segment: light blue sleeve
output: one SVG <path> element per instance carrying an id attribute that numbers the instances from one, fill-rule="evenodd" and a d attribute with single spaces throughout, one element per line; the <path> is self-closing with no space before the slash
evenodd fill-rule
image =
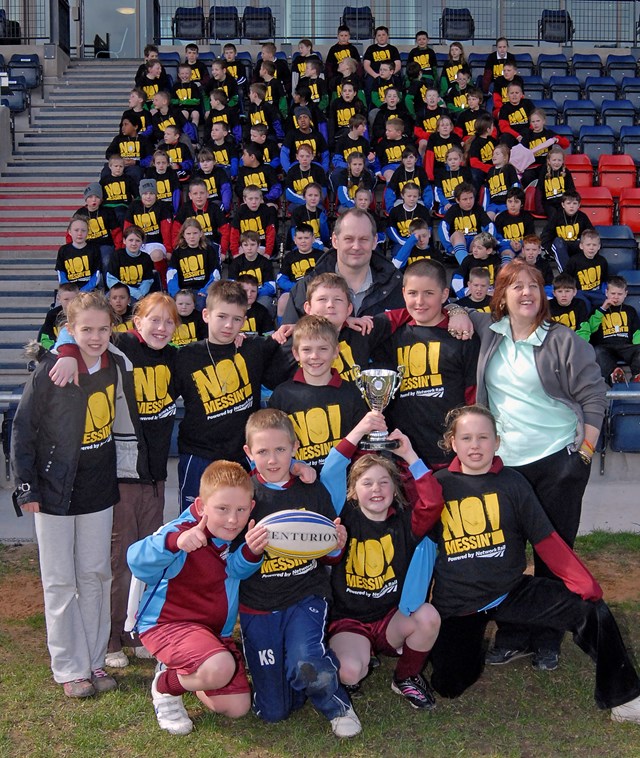
<path id="1" fill-rule="evenodd" d="M 417 546 L 411 560 L 405 579 L 399 605 L 399 611 L 407 617 L 417 610 L 427 600 L 427 593 L 432 576 L 437 554 L 436 544 L 426 535 Z"/>
<path id="2" fill-rule="evenodd" d="M 320 475 L 320 481 L 330 493 L 333 505 L 337 515 L 339 516 L 346 502 L 347 488 L 347 468 L 351 462 L 351 458 L 347 458 L 334 447 L 328 454 Z"/>

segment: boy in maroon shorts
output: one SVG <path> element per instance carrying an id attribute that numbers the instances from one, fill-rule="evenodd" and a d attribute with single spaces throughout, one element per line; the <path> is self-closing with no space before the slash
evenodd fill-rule
<path id="1" fill-rule="evenodd" d="M 250 690 L 241 654 L 231 638 L 237 615 L 239 581 L 260 569 L 268 530 L 251 522 L 242 545 L 230 553 L 230 544 L 245 528 L 254 505 L 252 481 L 239 464 L 226 461 L 218 461 L 207 467 L 202 476 L 199 495 L 191 506 L 178 518 L 129 548 L 128 560 L 133 576 L 147 584 L 137 616 L 137 630 L 145 646 L 159 661 L 151 688 L 153 702 L 159 726 L 172 734 L 189 734 L 193 724 L 182 702 L 182 694 L 192 691 L 209 710 L 234 718 L 246 715 L 251 705 Z"/>

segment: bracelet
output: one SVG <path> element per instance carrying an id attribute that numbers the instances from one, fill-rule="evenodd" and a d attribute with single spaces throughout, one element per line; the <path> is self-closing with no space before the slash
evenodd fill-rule
<path id="1" fill-rule="evenodd" d="M 592 455 L 595 451 L 595 446 L 591 444 L 588 440 L 584 439 L 581 445 L 581 449 L 586 448 Z"/>
<path id="2" fill-rule="evenodd" d="M 455 304 L 453 304 L 446 307 L 447 315 L 451 317 L 462 314 L 467 315 L 467 310 L 462 306 Z"/>
<path id="3" fill-rule="evenodd" d="M 582 462 L 586 465 L 590 465 L 592 461 L 592 456 L 586 453 L 581 449 L 577 452 Z"/>

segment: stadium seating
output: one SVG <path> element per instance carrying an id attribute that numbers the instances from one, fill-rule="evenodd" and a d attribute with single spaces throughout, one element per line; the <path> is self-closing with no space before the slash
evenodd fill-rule
<path id="1" fill-rule="evenodd" d="M 10 78 L 23 77 L 25 85 L 29 90 L 35 89 L 42 84 L 43 78 L 43 69 L 38 54 L 14 54 L 11 57 L 7 66 L 7 70 Z"/>
<path id="2" fill-rule="evenodd" d="M 571 173 L 575 185 L 579 192 L 584 187 L 592 187 L 594 178 L 593 173 L 593 167 L 588 156 L 581 154 L 565 155 L 565 164 Z"/>
<path id="3" fill-rule="evenodd" d="M 518 72 L 521 77 L 532 76 L 535 74 L 535 64 L 532 57 L 529 53 L 517 53 L 515 56 Z"/>
<path id="4" fill-rule="evenodd" d="M 471 71 L 471 79 L 472 83 L 477 82 L 478 77 L 482 77 L 484 70 L 486 59 L 487 58 L 486 54 L 474 53 L 473 52 L 468 55 L 467 61 Z"/>
<path id="5" fill-rule="evenodd" d="M 602 72 L 602 63 L 599 55 L 595 54 L 584 54 L 574 53 L 571 64 L 571 70 L 574 76 L 578 78 L 583 87 L 588 77 L 599 77 Z"/>
<path id="6" fill-rule="evenodd" d="M 341 24 L 349 27 L 352 40 L 365 40 L 372 39 L 374 35 L 375 21 L 369 6 L 355 7 L 348 6 L 343 9 L 343 14 L 341 18 Z"/>
<path id="7" fill-rule="evenodd" d="M 24 76 L 18 76 L 16 77 L 10 77 L 8 81 L 8 87 L 3 89 L 2 98 L 6 103 L 12 113 L 17 114 L 29 109 L 30 111 L 30 97 Z"/>
<path id="8" fill-rule="evenodd" d="M 198 40 L 204 38 L 205 25 L 204 12 L 201 6 L 195 7 L 177 7 L 172 22 L 172 36 L 174 44 L 176 39 L 185 40 Z"/>
<path id="9" fill-rule="evenodd" d="M 574 26 L 570 14 L 565 10 L 554 10 L 544 9 L 542 13 L 538 26 L 538 44 L 542 41 L 563 44 L 571 40 L 574 33 Z"/>
<path id="10" fill-rule="evenodd" d="M 628 225 L 635 234 L 640 234 L 640 188 L 623 189 L 618 202 L 619 214 L 619 223 Z"/>
<path id="11" fill-rule="evenodd" d="M 460 9 L 444 8 L 442 14 L 440 21 L 440 40 L 474 40 L 475 32 L 475 23 L 470 11 L 465 8 Z"/>
<path id="12" fill-rule="evenodd" d="M 610 126 L 618 137 L 622 126 L 633 126 L 635 121 L 635 110 L 633 104 L 628 100 L 604 100 L 601 109 L 601 124 Z"/>
<path id="13" fill-rule="evenodd" d="M 605 225 L 613 223 L 614 209 L 614 204 L 612 195 L 609 189 L 605 187 L 593 187 L 589 188 L 583 188 L 580 194 L 582 198 L 580 209 L 588 216 L 593 224 Z"/>
<path id="14" fill-rule="evenodd" d="M 234 6 L 211 6 L 208 19 L 208 31 L 210 39 L 217 40 L 224 40 L 239 39 L 240 35 L 240 21 L 237 8 Z"/>
<path id="15" fill-rule="evenodd" d="M 562 108 L 563 120 L 565 125 L 570 127 L 574 136 L 578 135 L 581 126 L 588 125 L 594 126 L 597 122 L 598 111 L 594 103 L 589 100 L 565 100 Z"/>
<path id="16" fill-rule="evenodd" d="M 614 198 L 619 197 L 622 190 L 626 188 L 632 188 L 636 187 L 637 181 L 637 169 L 632 157 L 624 154 L 622 155 L 601 155 L 598 162 L 598 168 L 599 186 L 608 188 Z"/>
<path id="17" fill-rule="evenodd" d="M 267 40 L 271 39 L 275 40 L 276 28 L 276 23 L 271 8 L 267 6 L 261 7 L 246 6 L 243 13 L 241 27 L 241 38 L 252 40 Z"/>
<path id="18" fill-rule="evenodd" d="M 533 100 L 534 107 L 544 110 L 549 125 L 553 125 L 557 123 L 559 115 L 559 110 L 555 100 L 547 99 L 540 100 Z"/>
<path id="19" fill-rule="evenodd" d="M 158 57 L 165 71 L 174 84 L 177 80 L 177 70 L 181 61 L 180 54 L 176 52 L 160 52 Z"/>
<path id="20" fill-rule="evenodd" d="M 545 98 L 546 86 L 541 76 L 523 76 L 524 94 L 525 92 L 526 97 L 532 100 L 541 100 Z"/>
<path id="21" fill-rule="evenodd" d="M 638 252 L 638 246 L 631 229 L 627 226 L 600 226 L 596 225 L 595 229 L 600 234 L 601 242 L 600 254 L 607 260 L 609 275 L 616 275 L 625 270 L 633 269 L 637 266 Z M 624 234 L 629 235 L 616 237 L 612 234 Z M 626 230 L 621 232 L 616 230 Z"/>
<path id="22" fill-rule="evenodd" d="M 569 146 L 565 150 L 565 154 L 568 155 L 572 154 L 574 152 L 574 148 L 575 136 L 570 126 L 568 126 L 565 124 L 557 124 L 553 126 L 553 130 L 556 134 L 560 136 L 564 136 L 569 142 Z"/>
<path id="23" fill-rule="evenodd" d="M 620 131 L 620 137 L 619 142 L 621 152 L 631 156 L 636 164 L 636 165 L 640 166 L 640 126 L 623 126 Z"/>
<path id="24" fill-rule="evenodd" d="M 561 108 L 565 100 L 579 100 L 582 87 L 577 77 L 573 76 L 554 76 L 549 77 L 549 91 L 557 105 Z"/>
<path id="25" fill-rule="evenodd" d="M 604 100 L 616 98 L 617 90 L 617 86 L 615 80 L 611 77 L 606 76 L 600 77 L 589 76 L 586 80 L 585 85 L 585 89 L 586 97 L 594 103 L 596 107 L 600 108 Z"/>
<path id="26" fill-rule="evenodd" d="M 614 152 L 615 140 L 614 130 L 609 126 L 584 126 L 579 129 L 578 145 L 581 152 L 588 155 L 593 165 L 596 165 L 601 154 L 611 154 Z"/>
<path id="27" fill-rule="evenodd" d="M 567 57 L 563 54 L 539 54 L 537 63 L 538 73 L 547 84 L 551 76 L 567 76 L 569 72 L 569 63 Z"/>
<path id="28" fill-rule="evenodd" d="M 624 77 L 635 77 L 637 72 L 637 62 L 633 55 L 629 54 L 621 55 L 611 54 L 607 56 L 605 64 L 605 71 L 607 76 L 613 77 L 619 87 Z"/>
<path id="29" fill-rule="evenodd" d="M 640 113 L 640 77 L 625 77 L 622 80 L 620 90 L 622 97 L 631 101 L 635 106 L 636 112 Z"/>

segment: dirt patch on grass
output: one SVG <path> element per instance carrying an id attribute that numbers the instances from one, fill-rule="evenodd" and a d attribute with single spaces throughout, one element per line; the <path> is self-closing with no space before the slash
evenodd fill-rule
<path id="1" fill-rule="evenodd" d="M 43 611 L 42 589 L 38 571 L 37 547 L 33 545 L 3 547 L 1 556 L 2 568 L 0 575 L 0 596 L 6 600 L 0 606 L 0 620 L 21 620 Z M 627 551 L 610 555 L 590 556 L 585 562 L 588 568 L 598 580 L 603 588 L 605 600 L 615 602 L 640 601 L 640 567 L 637 554 Z"/>

